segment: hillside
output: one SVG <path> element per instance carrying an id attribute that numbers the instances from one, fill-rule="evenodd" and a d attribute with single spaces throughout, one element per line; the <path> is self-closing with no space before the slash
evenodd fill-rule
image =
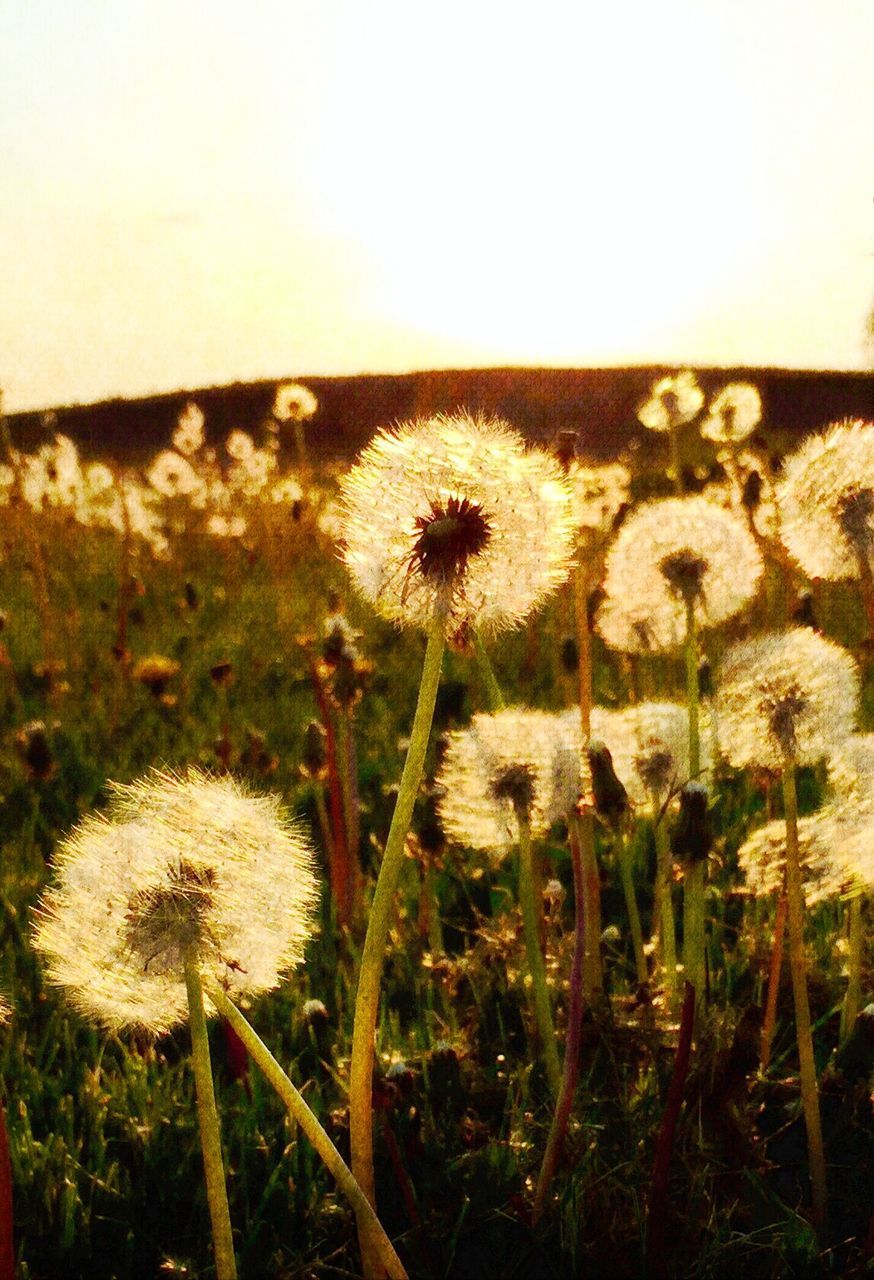
<path id="1" fill-rule="evenodd" d="M 595 369 L 483 369 L 301 378 L 319 397 L 320 410 L 307 432 L 313 451 L 326 458 L 353 456 L 379 427 L 418 415 L 461 407 L 501 414 L 532 439 L 551 440 L 559 431 L 577 430 L 580 449 L 595 456 L 609 457 L 646 435 L 635 419 L 635 411 L 654 379 L 671 370 L 659 366 Z M 193 398 L 206 414 L 207 437 L 220 442 L 233 427 L 256 433 L 272 404 L 275 380 L 184 390 L 137 399 L 108 401 L 92 405 L 56 408 L 48 424 L 74 438 L 88 455 L 108 454 L 134 463 L 144 459 L 166 445 L 181 407 Z M 733 379 L 755 380 L 763 397 L 766 424 L 777 437 L 803 434 L 844 416 L 874 418 L 874 373 L 702 368 L 696 372 L 708 393 Z M 28 449 L 46 436 L 45 414 L 34 412 L 8 416 L 14 442 Z"/>

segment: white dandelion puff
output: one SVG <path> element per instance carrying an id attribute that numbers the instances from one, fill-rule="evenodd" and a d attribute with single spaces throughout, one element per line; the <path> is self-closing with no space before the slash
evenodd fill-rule
<path id="1" fill-rule="evenodd" d="M 748 383 L 739 382 L 728 384 L 715 396 L 701 425 L 701 435 L 713 441 L 722 443 L 743 441 L 757 428 L 762 416 L 761 397 L 756 387 Z"/>
<path id="2" fill-rule="evenodd" d="M 588 530 L 604 533 L 609 532 L 620 509 L 629 501 L 631 478 L 628 468 L 618 463 L 599 466 L 587 466 L 575 460 L 570 463 L 567 473 L 567 479 L 571 489 L 574 522 L 578 530 Z"/>
<path id="3" fill-rule="evenodd" d="M 203 446 L 205 438 L 204 431 L 205 418 L 203 413 L 195 402 L 189 401 L 180 414 L 177 421 L 177 425 L 172 437 L 172 444 L 175 451 L 186 458 L 197 452 Z"/>
<path id="4" fill-rule="evenodd" d="M 782 769 L 788 759 L 799 764 L 818 763 L 851 734 L 857 714 L 859 691 L 859 672 L 851 655 L 839 645 L 806 627 L 796 627 L 740 642 L 729 650 L 720 666 L 715 704 L 720 750 L 731 765 Z"/>
<path id="5" fill-rule="evenodd" d="M 313 417 L 318 409 L 318 400 L 310 389 L 300 383 L 288 382 L 279 385 L 276 389 L 272 413 L 277 422 L 303 422 Z"/>
<path id="6" fill-rule="evenodd" d="M 469 728 L 450 733 L 436 782 L 442 793 L 437 806 L 446 835 L 457 844 L 488 851 L 500 857 L 519 841 L 518 811 L 523 810 L 534 836 L 541 836 L 573 805 L 579 793 L 579 750 L 574 741 L 571 718 L 553 713 L 510 707 L 496 713 L 475 715 Z"/>
<path id="7" fill-rule="evenodd" d="M 152 462 L 147 473 L 148 482 L 155 491 L 165 497 L 171 498 L 180 497 L 194 498 L 204 490 L 204 481 L 189 461 L 172 450 L 164 450 L 157 455 Z"/>
<path id="8" fill-rule="evenodd" d="M 698 415 L 704 404 L 705 396 L 693 372 L 686 370 L 675 375 L 662 378 L 653 385 L 648 399 L 639 408 L 637 416 L 642 425 L 653 431 L 666 432 L 691 421 Z"/>
<path id="9" fill-rule="evenodd" d="M 447 609 L 456 628 L 469 624 L 492 631 L 518 623 L 568 576 L 573 543 L 571 495 L 559 464 L 542 451 L 526 448 L 521 437 L 502 421 L 461 415 L 433 417 L 379 433 L 342 483 L 344 559 L 358 587 L 385 617 L 397 622 L 428 626 L 438 610 Z"/>
<path id="10" fill-rule="evenodd" d="M 808 440 L 785 461 L 777 491 L 782 539 L 791 555 L 810 577 L 831 580 L 854 579 L 860 577 L 860 562 L 871 563 L 874 546 L 874 423 L 847 420 Z"/>
<path id="11" fill-rule="evenodd" d="M 156 771 L 135 783 L 115 787 L 108 815 L 87 817 L 60 846 L 56 858 L 56 880 L 42 900 L 33 944 L 44 955 L 50 979 L 63 987 L 80 1012 L 109 1029 L 138 1026 L 160 1035 L 187 1017 L 184 964 L 194 958 L 203 976 L 219 983 L 233 996 L 252 996 L 274 988 L 288 970 L 300 963 L 313 928 L 318 893 L 311 846 L 275 796 L 253 796 L 232 778 L 212 778 L 192 768 L 181 775 Z"/>
<path id="12" fill-rule="evenodd" d="M 843 862 L 835 857 L 832 842 L 832 827 L 826 815 L 814 814 L 798 819 L 798 844 L 804 899 L 808 908 L 839 894 L 846 888 L 848 877 Z M 738 850 L 738 864 L 748 890 L 757 897 L 771 897 L 783 891 L 786 869 L 786 854 L 787 836 L 785 820 L 777 818 L 753 833 Z"/>
<path id="13" fill-rule="evenodd" d="M 596 627 L 608 646 L 626 652 L 669 651 L 683 646 L 687 627 L 686 601 L 692 602 L 699 627 L 714 627 L 735 616 L 754 598 L 763 572 L 762 557 L 750 532 L 738 516 L 698 496 L 659 500 L 643 504 L 623 524 L 607 555 L 604 588 L 606 595 L 596 619 Z"/>

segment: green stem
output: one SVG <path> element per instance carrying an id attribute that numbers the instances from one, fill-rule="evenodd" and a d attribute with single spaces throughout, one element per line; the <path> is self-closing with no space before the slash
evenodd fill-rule
<path id="1" fill-rule="evenodd" d="M 198 1116 L 204 1164 L 206 1188 L 212 1227 L 217 1280 L 236 1280 L 237 1274 L 221 1144 L 221 1134 L 215 1098 L 201 982 L 196 964 L 190 960 L 184 965 L 189 1014 Z"/>
<path id="2" fill-rule="evenodd" d="M 787 838 L 786 843 L 786 863 L 788 910 L 789 956 L 795 1008 L 796 1030 L 800 1067 L 802 1103 L 807 1134 L 812 1197 L 812 1222 L 819 1232 L 825 1227 L 827 1215 L 826 1169 L 821 1124 L 812 1033 L 807 987 L 807 969 L 803 938 L 804 909 L 798 840 L 797 800 L 794 759 L 787 757 L 784 763 L 782 781 Z"/>
<path id="3" fill-rule="evenodd" d="M 851 899 L 849 905 L 849 979 L 842 1010 L 840 1040 L 842 1045 L 854 1028 L 861 1007 L 862 971 L 864 947 L 863 908 L 863 894 L 857 893 Z"/>
<path id="4" fill-rule="evenodd" d="M 658 927 L 665 988 L 669 1001 L 673 1001 L 676 991 L 676 972 L 677 960 L 675 926 L 672 893 L 672 860 L 666 824 L 661 816 L 657 799 L 654 803 L 654 829 L 657 863 L 657 877 L 660 890 Z"/>
<path id="5" fill-rule="evenodd" d="M 631 850 L 619 826 L 614 836 L 614 850 L 619 867 L 621 880 L 631 932 L 637 977 L 638 983 L 646 984 L 649 978 L 647 961 L 644 949 L 643 936 L 633 880 Z"/>
<path id="6" fill-rule="evenodd" d="M 582 893 L 583 926 L 585 935 L 583 970 L 583 999 L 590 1008 L 598 1004 L 603 990 L 603 975 L 601 957 L 601 910 L 600 877 L 594 838 L 594 815 L 589 807 L 581 812 L 577 827 L 583 876 Z M 580 547 L 573 571 L 573 589 L 578 651 L 578 676 L 582 750 L 584 754 L 591 735 L 591 714 L 593 698 L 593 677 L 589 615 L 589 562 L 590 546 Z M 585 766 L 581 776 L 587 776 Z"/>
<path id="7" fill-rule="evenodd" d="M 375 1207 L 375 1184 L 373 1163 L 372 1098 L 372 1081 L 380 986 L 387 938 L 391 922 L 395 894 L 404 858 L 404 848 L 423 771 L 441 671 L 447 621 L 445 613 L 436 614 L 429 629 L 427 647 L 408 751 L 403 770 L 394 812 L 372 901 L 361 959 L 354 1021 L 349 1090 L 351 1157 L 352 1171 L 370 1203 Z M 359 1234 L 368 1280 L 376 1280 L 367 1269 L 373 1253 L 368 1253 L 369 1221 L 358 1215 Z"/>
<path id="8" fill-rule="evenodd" d="M 540 945 L 538 904 L 535 894 L 535 882 L 530 824 L 526 817 L 517 814 L 519 825 L 519 900 L 523 918 L 524 935 L 529 969 L 532 983 L 535 1013 L 549 1085 L 554 1096 L 558 1097 L 561 1087 L 561 1067 L 556 1043 L 544 960 Z"/>
<path id="9" fill-rule="evenodd" d="M 703 1014 L 705 994 L 705 903 L 706 859 L 693 865 L 686 864 L 684 879 L 684 931 L 683 956 L 685 975 L 696 991 L 696 1020 Z M 686 635 L 684 650 L 689 728 L 689 779 L 696 780 L 700 772 L 700 700 L 698 676 L 698 642 L 694 600 L 691 596 L 686 602 Z"/>
<path id="10" fill-rule="evenodd" d="M 380 1259 L 390 1280 L 406 1280 L 406 1272 L 365 1194 L 305 1100 L 244 1016 L 217 985 L 208 984 L 208 992 L 218 1011 L 230 1024 L 263 1074 L 282 1100 L 290 1116 L 300 1127 L 352 1206 L 359 1221 L 367 1221 L 370 1235 L 378 1249 Z"/>
<path id="11" fill-rule="evenodd" d="M 481 680 L 483 684 L 490 712 L 494 712 L 504 709 L 506 703 L 483 641 L 478 629 L 474 628 L 472 632 L 472 642 Z"/>

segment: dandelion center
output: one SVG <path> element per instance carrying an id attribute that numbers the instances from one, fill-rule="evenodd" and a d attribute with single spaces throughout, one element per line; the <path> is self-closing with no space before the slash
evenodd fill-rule
<path id="1" fill-rule="evenodd" d="M 794 687 L 773 702 L 770 712 L 770 729 L 786 755 L 794 755 L 796 746 L 796 719 L 805 711 L 806 701 Z"/>
<path id="2" fill-rule="evenodd" d="M 871 526 L 871 518 L 874 513 L 874 489 L 862 488 L 844 495 L 840 502 L 838 512 L 838 521 L 845 537 L 857 554 L 867 556 L 874 543 L 874 533 Z"/>
<path id="3" fill-rule="evenodd" d="M 660 561 L 659 568 L 672 590 L 687 602 L 692 602 L 701 595 L 704 576 L 709 566 L 705 559 L 686 548 L 670 554 Z"/>
<path id="4" fill-rule="evenodd" d="M 674 758 L 670 751 L 655 749 L 635 757 L 635 766 L 638 774 L 645 787 L 650 791 L 656 794 L 660 794 L 667 789 L 673 778 L 675 770 L 675 763 Z"/>
<path id="5" fill-rule="evenodd" d="M 126 942 L 131 949 L 142 957 L 144 970 L 156 973 L 179 972 L 191 956 L 199 954 L 213 942 L 208 919 L 213 902 L 215 875 L 211 868 L 196 867 L 182 859 L 177 867 L 172 869 L 166 883 L 139 891 L 132 899 L 126 915 Z"/>
<path id="6" fill-rule="evenodd" d="M 490 519 L 483 511 L 481 505 L 468 499 L 450 497 L 444 506 L 438 502 L 433 503 L 429 515 L 416 517 L 415 524 L 418 534 L 410 558 L 410 565 L 427 578 L 433 578 L 443 582 L 453 581 L 462 573 L 469 559 L 482 553 L 489 541 L 492 532 Z"/>
<path id="7" fill-rule="evenodd" d="M 534 802 L 535 788 L 534 772 L 529 764 L 517 763 L 508 766 L 500 770 L 493 779 L 490 790 L 494 798 L 500 801 L 509 800 L 518 816 L 526 816 L 530 811 Z"/>

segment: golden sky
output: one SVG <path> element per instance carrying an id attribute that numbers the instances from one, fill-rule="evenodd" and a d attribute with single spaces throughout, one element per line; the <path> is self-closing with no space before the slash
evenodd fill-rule
<path id="1" fill-rule="evenodd" d="M 10 410 L 263 377 L 491 364 L 578 365 L 650 362 L 866 368 L 865 322 L 874 294 L 874 0 L 633 0 L 624 4 L 445 0 L 207 0 L 0 0 L 0 381 Z"/>

